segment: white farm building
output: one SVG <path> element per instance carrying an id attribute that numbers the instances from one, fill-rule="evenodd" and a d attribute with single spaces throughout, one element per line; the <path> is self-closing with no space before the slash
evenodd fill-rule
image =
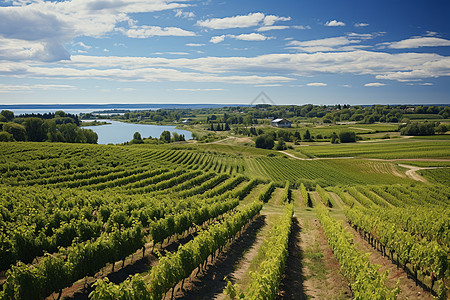
<path id="1" fill-rule="evenodd" d="M 272 120 L 271 125 L 275 127 L 286 128 L 290 128 L 291 126 L 291 122 L 287 121 L 289 120 L 284 119 L 280 118 L 282 119 L 276 119 Z"/>

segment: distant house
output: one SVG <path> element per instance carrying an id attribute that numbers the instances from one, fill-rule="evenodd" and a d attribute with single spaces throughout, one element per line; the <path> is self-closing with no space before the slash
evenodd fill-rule
<path id="1" fill-rule="evenodd" d="M 290 128 L 292 123 L 285 119 L 275 119 L 273 120 L 272 120 L 271 124 L 273 127 L 286 128 Z"/>
<path id="2" fill-rule="evenodd" d="M 192 119 L 186 119 L 182 121 L 182 123 L 187 124 L 191 123 L 192 121 Z"/>

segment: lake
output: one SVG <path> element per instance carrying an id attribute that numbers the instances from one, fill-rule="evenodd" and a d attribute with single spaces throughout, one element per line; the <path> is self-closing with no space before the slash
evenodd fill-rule
<path id="1" fill-rule="evenodd" d="M 91 129 L 98 134 L 98 144 L 110 144 L 108 143 L 117 144 L 123 143 L 133 139 L 133 135 L 135 132 L 139 132 L 143 138 L 154 137 L 159 137 L 163 131 L 177 132 L 179 134 L 184 134 L 186 140 L 192 139 L 191 131 L 176 129 L 175 126 L 167 126 L 151 125 L 139 124 L 125 123 L 116 121 L 108 120 L 96 120 L 99 121 L 106 121 L 113 124 L 109 125 L 90 126 L 82 127 L 82 128 Z"/>

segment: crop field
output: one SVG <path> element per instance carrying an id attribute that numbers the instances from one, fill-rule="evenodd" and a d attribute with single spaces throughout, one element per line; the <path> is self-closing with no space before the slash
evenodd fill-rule
<path id="1" fill-rule="evenodd" d="M 398 139 L 382 142 L 297 147 L 289 154 L 304 153 L 296 158 L 281 152 L 234 145 L 209 144 L 147 145 L 100 145 L 20 142 L 0 143 L 0 299 L 308 299 L 419 299 L 448 299 L 450 284 L 450 231 L 449 142 L 445 140 Z"/>
<path id="2" fill-rule="evenodd" d="M 449 156 L 450 142 L 447 140 L 439 140 L 403 139 L 394 139 L 390 140 L 371 142 L 364 142 L 344 144 L 329 145 L 318 145 L 303 147 L 296 147 L 297 151 L 310 157 L 357 157 L 366 158 L 389 159 L 404 159 L 427 158 L 445 158 Z"/>

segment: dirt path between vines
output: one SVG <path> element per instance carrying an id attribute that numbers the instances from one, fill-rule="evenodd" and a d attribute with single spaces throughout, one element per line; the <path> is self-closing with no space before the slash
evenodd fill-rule
<path id="1" fill-rule="evenodd" d="M 380 272 L 384 272 L 385 270 L 389 270 L 389 274 L 387 278 L 386 285 L 390 288 L 394 288 L 396 284 L 397 280 L 399 280 L 399 286 L 401 290 L 400 294 L 398 295 L 398 299 L 434 299 L 431 295 L 420 287 L 416 285 L 413 279 L 409 278 L 403 269 L 396 266 L 386 257 L 382 256 L 380 252 L 376 250 L 353 229 L 348 223 L 344 222 L 344 227 L 353 234 L 355 244 L 358 249 L 366 253 L 371 253 L 369 259 L 371 263 L 381 265 Z"/>
<path id="2" fill-rule="evenodd" d="M 258 234 L 266 225 L 266 216 L 260 215 L 255 221 L 248 226 L 243 235 L 236 240 L 223 254 L 221 254 L 213 264 L 209 264 L 204 274 L 200 274 L 196 277 L 192 275 L 185 282 L 183 290 L 179 289 L 179 285 L 177 286 L 175 296 L 178 299 L 224 299 L 223 291 L 227 283 L 225 277 L 232 282 L 235 283 L 239 278 L 245 272 L 245 268 L 248 268 L 249 262 L 256 254 L 260 244 L 264 240 Z"/>
<path id="3" fill-rule="evenodd" d="M 309 216 L 303 218 L 295 217 L 293 221 L 289 245 L 289 253 L 282 281 L 280 285 L 280 291 L 277 299 L 294 299 L 298 300 L 309 299 L 351 299 L 351 293 L 346 280 L 339 271 L 339 265 L 330 248 L 319 221 L 314 217 Z"/>

